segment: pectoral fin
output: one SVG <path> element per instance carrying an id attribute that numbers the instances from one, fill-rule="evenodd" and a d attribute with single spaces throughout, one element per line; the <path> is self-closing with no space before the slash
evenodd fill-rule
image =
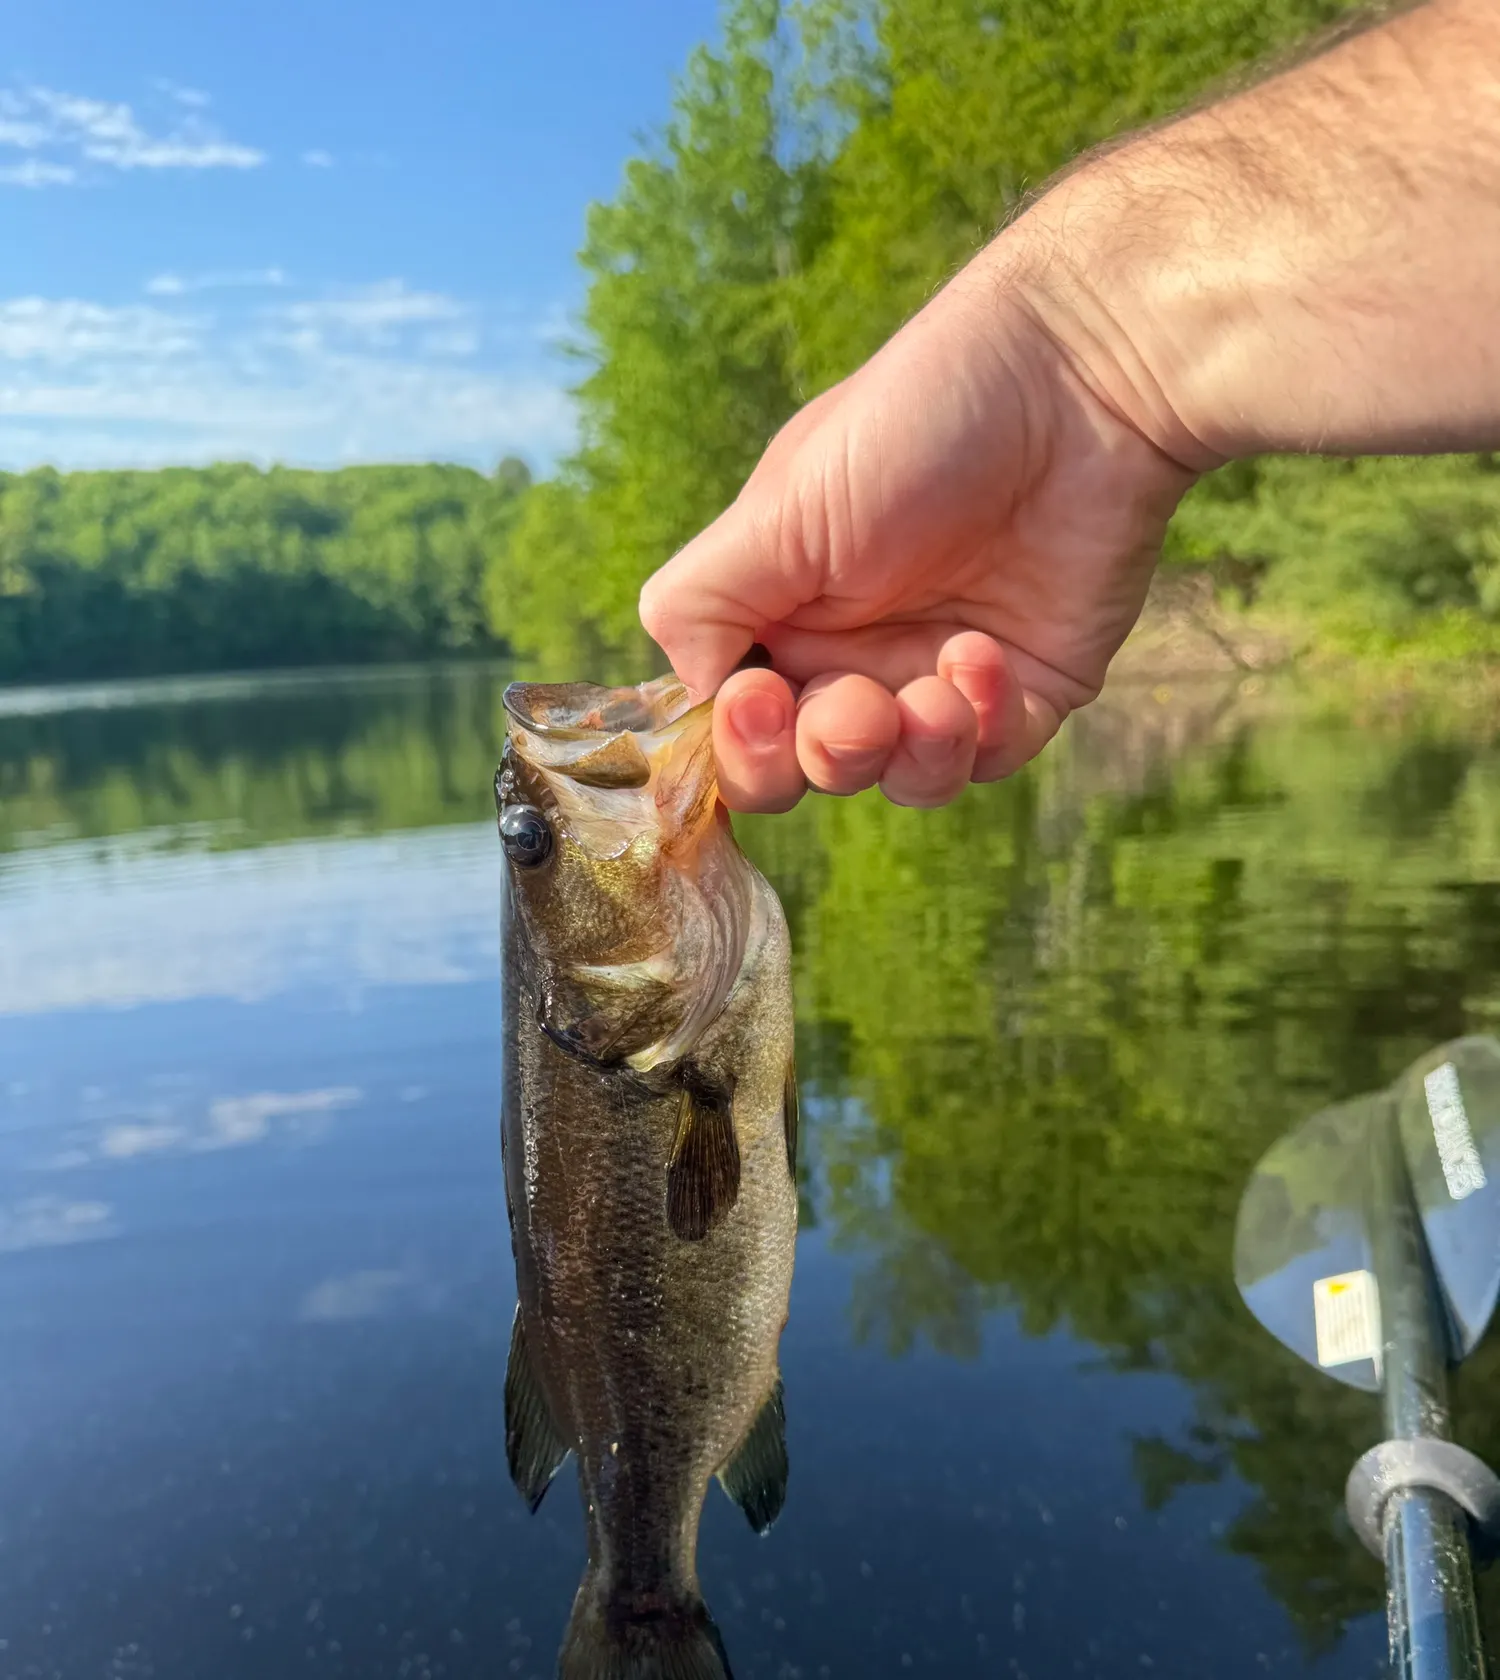
<path id="1" fill-rule="evenodd" d="M 789 1174 L 795 1184 L 797 1169 L 800 1120 L 800 1107 L 795 1065 L 788 1066 L 785 1083 L 783 1111 L 783 1125 Z"/>
<path id="2" fill-rule="evenodd" d="M 505 1383 L 505 1415 L 507 1460 L 512 1479 L 533 1513 L 537 1510 L 551 1481 L 570 1451 L 559 1435 L 532 1368 L 519 1306 L 514 1320 Z"/>
<path id="3" fill-rule="evenodd" d="M 758 1533 L 765 1533 L 780 1513 L 785 1501 L 789 1469 L 785 1437 L 785 1416 L 783 1386 L 779 1377 L 741 1445 L 717 1474 L 722 1485 Z"/>
<path id="4" fill-rule="evenodd" d="M 677 1133 L 667 1171 L 667 1211 L 672 1230 L 686 1241 L 701 1241 L 731 1210 L 739 1196 L 740 1160 L 732 1113 L 732 1090 L 688 1075 L 684 1080 Z"/>

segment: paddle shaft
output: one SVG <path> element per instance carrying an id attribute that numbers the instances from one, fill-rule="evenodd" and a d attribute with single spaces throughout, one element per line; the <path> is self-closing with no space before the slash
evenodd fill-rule
<path id="1" fill-rule="evenodd" d="M 1486 1680 L 1465 1514 L 1443 1493 L 1418 1487 L 1396 1491 L 1386 1504 L 1383 1523 L 1389 1645 L 1392 1670 L 1399 1680 Z M 1390 1439 L 1451 1438 L 1446 1377 L 1447 1352 L 1442 1308 L 1400 1148 L 1395 1123 L 1376 1129 L 1372 1249 L 1381 1305 L 1383 1398 L 1387 1434 Z"/>

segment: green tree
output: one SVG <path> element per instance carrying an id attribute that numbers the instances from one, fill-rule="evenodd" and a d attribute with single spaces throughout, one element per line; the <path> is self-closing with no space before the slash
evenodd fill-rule
<path id="1" fill-rule="evenodd" d="M 1487 656 L 1500 646 L 1500 460 L 1491 455 L 1345 461 L 1275 458 L 1241 464 L 1204 482 L 1187 500 L 1173 525 L 1168 558 L 1191 563 L 1234 563 L 1239 576 L 1250 579 L 1255 608 L 1306 644 L 1315 639 L 1351 652 L 1387 660 L 1410 650 L 1434 656 Z"/>
<path id="2" fill-rule="evenodd" d="M 514 641 L 530 669 L 556 677 L 644 675 L 657 662 L 634 617 L 643 578 L 732 499 L 770 436 L 801 402 L 856 368 L 1058 168 L 1088 147 L 1220 89 L 1350 15 L 1350 0 L 1065 0 L 728 0 L 722 46 L 693 56 L 660 142 L 628 166 L 617 198 L 592 210 L 582 261 L 589 283 L 578 350 L 588 369 L 577 390 L 583 441 L 550 492 L 528 499 L 508 559 L 498 559 L 487 588 L 489 623 Z M 1439 461 L 1248 462 L 1211 477 L 1188 499 L 1170 534 L 1167 559 L 1233 577 L 1242 608 L 1300 640 L 1369 656 L 1483 654 L 1500 645 L 1500 517 L 1491 462 L 1464 458 Z"/>
<path id="3" fill-rule="evenodd" d="M 37 680 L 490 652 L 504 644 L 489 628 L 484 597 L 486 576 L 502 559 L 530 479 L 520 462 L 505 462 L 491 479 L 459 467 L 370 467 L 329 474 L 230 465 L 156 472 L 0 475 L 0 680 Z"/>
<path id="4" fill-rule="evenodd" d="M 1323 27 L 1350 9 L 1351 0 L 1163 0 L 1149 6 L 1126 0 L 853 0 L 840 10 L 843 37 L 874 39 L 874 50 L 842 57 L 841 105 L 858 116 L 828 168 L 828 235 L 798 289 L 797 321 L 810 388 L 821 389 L 852 371 L 1003 225 L 1030 192 L 1087 147 L 1182 108 L 1214 84 Z M 838 26 L 824 13 L 819 19 L 823 36 Z"/>
<path id="5" fill-rule="evenodd" d="M 726 7 L 723 46 L 696 51 L 676 91 L 672 117 L 655 149 L 629 164 L 617 199 L 591 209 L 582 262 L 590 284 L 582 322 L 588 371 L 578 388 L 583 442 L 553 492 L 530 499 L 515 535 L 508 578 L 492 586 L 491 600 L 512 611 L 504 630 L 522 651 L 557 675 L 648 669 L 652 658 L 634 613 L 639 584 L 657 564 L 727 504 L 769 439 L 800 401 L 791 286 L 821 232 L 824 168 L 809 146 L 799 102 L 797 56 L 779 0 L 734 0 Z"/>

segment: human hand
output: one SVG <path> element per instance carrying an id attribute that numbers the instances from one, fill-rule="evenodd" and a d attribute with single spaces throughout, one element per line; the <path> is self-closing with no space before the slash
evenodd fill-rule
<path id="1" fill-rule="evenodd" d="M 1197 473 L 1230 458 L 1268 452 L 1405 453 L 1500 448 L 1500 354 L 1492 331 L 1500 224 L 1491 163 L 1500 142 L 1500 11 L 1488 0 L 1444 0 L 1398 13 L 1257 87 L 1111 148 L 1069 171 L 855 375 L 802 410 L 773 442 L 733 506 L 647 582 L 641 618 L 690 688 L 718 695 L 714 729 L 722 795 L 736 809 L 787 809 L 809 784 L 841 794 L 879 783 L 893 801 L 929 806 L 1024 764 L 1101 685 L 1108 663 L 1138 614 L 1169 515 Z M 775 669 L 730 673 L 753 641 L 767 647 Z"/>
<path id="2" fill-rule="evenodd" d="M 736 810 L 786 810 L 811 786 L 848 795 L 878 783 L 893 802 L 927 807 L 953 800 L 968 782 L 996 779 L 1024 765 L 1101 686 L 1108 663 L 1138 615 L 1170 514 L 1196 475 L 1125 420 L 1043 321 L 1025 286 L 982 256 L 853 376 L 804 407 L 775 438 L 733 506 L 650 579 L 641 594 L 641 619 L 690 689 L 717 694 L 715 737 L 722 797 Z M 774 669 L 734 670 L 754 642 L 767 648 Z"/>

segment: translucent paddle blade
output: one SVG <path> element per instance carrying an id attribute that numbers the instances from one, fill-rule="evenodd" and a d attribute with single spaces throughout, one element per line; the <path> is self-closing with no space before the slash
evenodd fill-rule
<path id="1" fill-rule="evenodd" d="M 1494 1038 L 1474 1036 L 1456 1040 L 1419 1059 L 1395 1087 L 1402 1148 L 1438 1284 L 1451 1317 L 1458 1358 L 1468 1355 L 1482 1338 L 1500 1296 L 1500 1045 Z"/>
<path id="2" fill-rule="evenodd" d="M 1234 1264 L 1236 1283 L 1248 1307 L 1269 1332 L 1304 1361 L 1355 1388 L 1379 1392 L 1380 1311 L 1367 1220 L 1369 1169 L 1376 1126 L 1393 1124 L 1391 1099 L 1382 1092 L 1322 1111 L 1272 1147 L 1261 1161 L 1241 1201 L 1235 1235 Z"/>

